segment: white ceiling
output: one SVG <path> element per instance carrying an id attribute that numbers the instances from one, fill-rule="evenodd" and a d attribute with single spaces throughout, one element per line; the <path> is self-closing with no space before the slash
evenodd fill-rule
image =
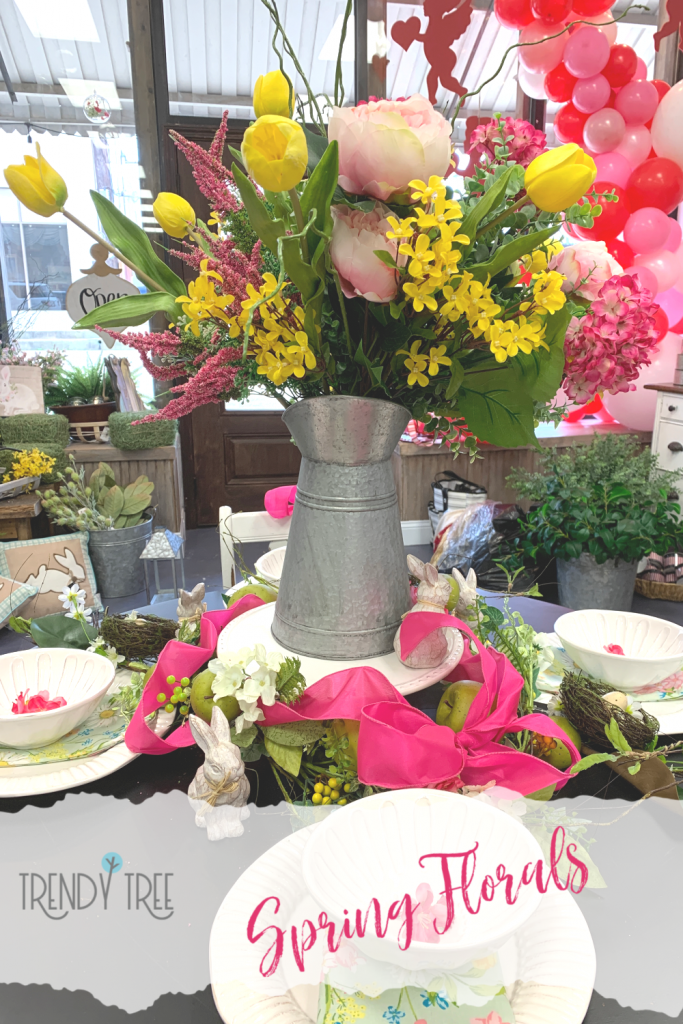
<path id="1" fill-rule="evenodd" d="M 0 7 L 0 47 L 17 100 L 14 105 L 0 80 L 0 128 L 26 131 L 27 123 L 80 135 L 91 129 L 76 91 L 72 102 L 61 83 L 66 80 L 101 82 L 100 92 L 108 94 L 112 108 L 110 128 L 134 132 L 134 120 L 126 0 L 2 0 Z M 267 11 L 257 0 L 164 0 L 169 91 L 172 113 L 216 117 L 227 107 L 234 118 L 254 116 L 248 100 L 256 76 L 278 66 L 270 45 L 272 28 Z M 331 94 L 334 83 L 334 60 L 319 59 L 332 52 L 345 0 L 279 0 L 282 21 L 315 92 Z M 458 58 L 454 74 L 461 77 L 470 60 L 464 83 L 471 91 L 495 70 L 507 47 L 516 41 L 516 32 L 501 28 L 493 15 L 487 17 L 488 0 L 474 0 L 475 10 L 465 35 L 452 46 Z M 408 53 L 388 38 L 387 95 L 399 96 L 426 91 L 427 66 L 420 43 L 413 43 Z M 463 113 L 514 113 L 517 95 L 517 57 L 510 53 L 500 76 L 469 101 Z M 651 13 L 638 12 L 619 27 L 619 41 L 633 46 L 652 72 L 654 60 L 653 37 L 657 3 L 650 0 Z M 421 4 L 388 4 L 388 31 L 395 21 L 417 16 L 425 23 Z M 350 60 L 343 63 L 347 99 L 352 97 L 353 65 Z M 446 109 L 454 97 L 440 88 L 437 101 Z M 63 36 L 69 33 L 80 38 L 47 38 L 47 31 Z M 303 92 L 303 84 L 291 68 L 297 92 Z M 344 56 L 353 56 L 351 31 Z M 58 19 L 44 13 L 59 10 Z"/>

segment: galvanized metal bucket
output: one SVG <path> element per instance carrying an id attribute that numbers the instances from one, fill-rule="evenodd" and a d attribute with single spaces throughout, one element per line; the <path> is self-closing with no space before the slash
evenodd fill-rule
<path id="1" fill-rule="evenodd" d="M 91 558 L 99 592 L 102 598 L 111 599 L 130 596 L 145 590 L 144 566 L 140 559 L 141 554 L 152 535 L 153 521 L 151 517 L 135 526 L 120 529 L 93 531 L 89 533 L 89 553 Z"/>
<path id="2" fill-rule="evenodd" d="M 330 396 L 304 400 L 289 407 L 282 416 L 302 454 L 297 494 L 276 605 L 272 633 L 281 645 L 297 653 L 333 660 L 350 660 L 379 656 L 393 650 L 393 638 L 403 615 L 410 607 L 408 581 L 396 490 L 389 459 L 411 415 L 399 404 L 350 396 Z"/>
<path id="3" fill-rule="evenodd" d="M 598 565 L 594 557 L 584 551 L 579 558 L 567 561 L 557 558 L 557 570 L 559 599 L 560 605 L 574 610 L 589 609 L 606 609 L 630 611 L 634 592 L 638 563 L 610 560 Z"/>

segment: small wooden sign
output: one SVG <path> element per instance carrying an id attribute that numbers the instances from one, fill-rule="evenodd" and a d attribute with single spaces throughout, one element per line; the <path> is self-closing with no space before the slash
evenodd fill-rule
<path id="1" fill-rule="evenodd" d="M 67 292 L 65 301 L 66 309 L 74 322 L 78 320 L 98 307 L 117 298 L 141 294 L 135 285 L 123 278 L 118 277 L 121 273 L 121 269 L 112 267 L 105 262 L 110 252 L 102 245 L 98 243 L 91 247 L 90 251 L 95 263 L 90 269 L 81 271 L 87 275 L 71 284 Z M 110 349 L 116 341 L 105 331 L 95 331 Z"/>

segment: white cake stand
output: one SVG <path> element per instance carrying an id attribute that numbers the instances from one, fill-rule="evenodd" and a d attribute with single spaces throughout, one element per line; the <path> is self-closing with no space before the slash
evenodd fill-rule
<path id="1" fill-rule="evenodd" d="M 301 668 L 307 687 L 330 674 L 351 668 L 364 666 L 375 668 L 385 676 L 403 696 L 414 693 L 444 679 L 460 661 L 464 650 L 464 641 L 461 633 L 454 628 L 450 653 L 445 661 L 435 668 L 425 669 L 413 669 L 403 664 L 394 652 L 377 658 L 354 660 L 326 660 L 300 655 Z M 217 645 L 217 653 L 236 651 L 243 647 L 252 647 L 257 643 L 263 644 L 267 652 L 279 652 L 286 656 L 291 656 L 292 652 L 281 646 L 273 636 L 271 628 L 276 604 L 272 602 L 245 612 L 227 625 L 220 634 Z"/>

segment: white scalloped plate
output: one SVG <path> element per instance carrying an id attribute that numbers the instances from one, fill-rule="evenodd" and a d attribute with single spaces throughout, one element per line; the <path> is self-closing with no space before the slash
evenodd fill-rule
<path id="1" fill-rule="evenodd" d="M 261 978 L 258 963 L 266 948 L 264 944 L 253 945 L 246 939 L 247 920 L 265 896 L 276 896 L 282 901 L 277 918 L 282 928 L 311 916 L 312 902 L 302 875 L 302 854 L 314 825 L 280 841 L 246 869 L 224 899 L 215 918 L 210 937 L 210 975 L 215 1004 L 225 1024 L 315 1024 L 319 989 L 309 981 L 322 975 L 322 945 L 319 941 L 307 955 L 307 968 L 304 977 L 287 968 L 285 956 L 273 977 Z M 596 973 L 595 951 L 587 923 L 571 895 L 551 889 L 542 899 L 539 907 L 523 926 L 498 950 L 503 978 L 517 1024 L 582 1024 L 591 997 Z"/>
<path id="2" fill-rule="evenodd" d="M 26 797 L 56 792 L 73 788 L 96 781 L 120 769 L 135 759 L 138 755 L 130 751 L 123 740 L 119 743 L 98 754 L 64 763 L 52 762 L 42 765 L 0 768 L 0 798 Z M 170 728 L 176 713 L 168 714 L 163 710 L 158 712 L 155 727 L 156 734 L 161 736 Z"/>
<path id="3" fill-rule="evenodd" d="M 444 679 L 460 661 L 465 646 L 460 631 L 453 631 L 453 651 L 445 662 L 433 669 L 412 669 L 402 663 L 393 652 L 384 656 L 353 661 L 331 661 L 300 655 L 301 671 L 308 687 L 329 674 L 352 668 L 365 666 L 377 669 L 404 695 L 412 694 Z M 268 652 L 277 651 L 289 657 L 292 652 L 281 646 L 273 637 L 271 629 L 276 604 L 272 602 L 248 611 L 230 622 L 220 634 L 217 645 L 217 653 L 253 646 L 257 643 L 262 643 Z"/>

